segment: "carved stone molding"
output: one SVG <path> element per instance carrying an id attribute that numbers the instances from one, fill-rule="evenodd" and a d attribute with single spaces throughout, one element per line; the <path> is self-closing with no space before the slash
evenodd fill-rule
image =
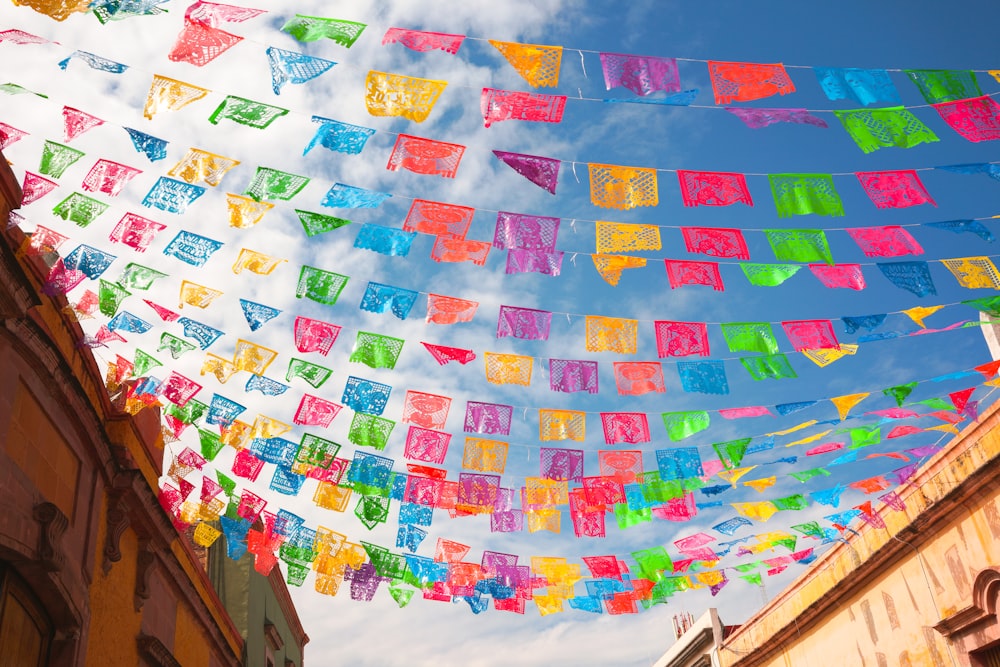
<path id="1" fill-rule="evenodd" d="M 954 639 L 970 634 L 982 625 L 988 623 L 997 624 L 996 610 L 997 600 L 1000 595 L 1000 570 L 993 568 L 988 568 L 981 571 L 977 576 L 973 586 L 971 604 L 951 615 L 934 626 L 937 631 L 946 637 Z"/>
<path id="2" fill-rule="evenodd" d="M 112 565 L 121 559 L 120 541 L 121 537 L 130 524 L 128 506 L 125 500 L 119 496 L 111 495 L 108 500 L 109 505 L 106 514 L 106 536 L 103 554 L 102 568 L 105 575 L 109 573 Z"/>
<path id="3" fill-rule="evenodd" d="M 140 611 L 145 602 L 151 596 L 150 583 L 150 579 L 153 568 L 156 562 L 156 558 L 153 547 L 149 540 L 144 539 L 140 543 L 137 558 L 137 565 L 134 597 L 135 611 Z"/>
<path id="4" fill-rule="evenodd" d="M 144 658 L 152 665 L 159 667 L 182 667 L 181 665 L 172 654 L 160 640 L 153 636 L 140 633 L 137 638 L 138 647 L 140 655 Z"/>
<path id="5" fill-rule="evenodd" d="M 68 519 L 58 507 L 48 501 L 36 504 L 33 508 L 32 516 L 40 525 L 39 538 L 37 550 L 39 563 L 48 571 L 53 572 L 61 570 L 65 564 L 65 558 L 61 546 L 62 537 L 68 527 Z"/>

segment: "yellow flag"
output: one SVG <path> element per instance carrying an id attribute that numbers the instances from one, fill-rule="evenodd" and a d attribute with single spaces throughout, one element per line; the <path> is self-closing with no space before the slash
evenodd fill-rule
<path id="1" fill-rule="evenodd" d="M 596 248 L 598 253 L 613 252 L 630 252 L 660 250 L 662 246 L 659 228 L 653 225 L 620 223 L 603 221 L 596 221 Z"/>
<path id="2" fill-rule="evenodd" d="M 232 268 L 234 274 L 240 274 L 244 269 L 260 275 L 268 275 L 282 263 L 288 260 L 273 257 L 246 248 L 242 248 Z"/>
<path id="3" fill-rule="evenodd" d="M 598 272 L 607 283 L 613 286 L 617 286 L 622 274 L 622 270 L 634 268 L 641 268 L 646 266 L 646 259 L 644 258 L 621 255 L 596 254 L 591 257 Z"/>
<path id="4" fill-rule="evenodd" d="M 735 468 L 731 470 L 724 470 L 717 473 L 719 477 L 733 485 L 743 476 L 757 467 L 758 466 L 749 466 L 747 467 Z"/>
<path id="5" fill-rule="evenodd" d="M 423 79 L 396 74 L 392 74 L 371 70 L 366 77 L 366 106 L 369 113 L 374 116 L 401 116 L 417 122 L 422 122 L 427 118 L 437 100 L 447 85 L 446 81 Z"/>
<path id="6" fill-rule="evenodd" d="M 182 309 L 185 304 L 194 306 L 202 309 L 206 308 L 217 298 L 224 292 L 217 290 L 185 280 L 183 280 L 180 289 L 180 297 L 179 308 Z"/>
<path id="7" fill-rule="evenodd" d="M 916 307 L 901 311 L 905 314 L 913 321 L 922 328 L 926 328 L 923 319 L 943 308 L 945 306 L 939 305 L 938 306 L 924 307 Z"/>
<path id="8" fill-rule="evenodd" d="M 212 353 L 206 353 L 206 357 L 199 374 L 204 375 L 210 373 L 215 376 L 220 383 L 225 384 L 232 375 L 236 373 L 237 369 L 231 361 Z"/>
<path id="9" fill-rule="evenodd" d="M 266 212 L 273 208 L 275 204 L 264 201 L 257 201 L 251 198 L 227 192 L 227 202 L 230 219 L 230 226 L 236 228 L 248 228 L 253 226 L 261 220 Z"/>
<path id="10" fill-rule="evenodd" d="M 246 340 L 238 339 L 236 346 L 236 350 L 234 354 L 233 363 L 237 370 L 245 370 L 257 375 L 262 375 L 270 364 L 276 357 L 278 353 L 277 351 L 258 345 Z"/>
<path id="11" fill-rule="evenodd" d="M 240 164 L 239 160 L 226 157 L 206 151 L 194 148 L 190 148 L 184 158 L 180 161 L 169 171 L 168 175 L 192 184 L 203 183 L 214 187 L 220 183 L 223 176 L 231 169 Z"/>
<path id="12" fill-rule="evenodd" d="M 245 448 L 249 443 L 253 436 L 253 426 L 239 420 L 235 420 L 227 427 L 223 427 L 221 431 L 221 440 L 224 444 L 239 450 Z"/>
<path id="13" fill-rule="evenodd" d="M 48 16 L 57 21 L 62 21 L 69 17 L 72 13 L 81 13 L 89 11 L 91 4 L 89 0 L 14 0 L 13 4 L 17 6 L 26 6 L 41 14 Z"/>
<path id="14" fill-rule="evenodd" d="M 212 546 L 222 533 L 209 524 L 201 521 L 194 530 L 193 539 L 198 545 L 206 548 Z"/>
<path id="15" fill-rule="evenodd" d="M 560 533 L 561 519 L 562 512 L 557 509 L 529 509 L 524 511 L 524 514 L 527 519 L 528 532 L 532 533 L 546 531 L 558 534 Z"/>
<path id="16" fill-rule="evenodd" d="M 1000 277 L 995 266 L 988 257 L 983 256 L 941 260 L 945 267 L 949 269 L 961 286 L 972 289 L 983 288 L 1000 289 Z"/>
<path id="17" fill-rule="evenodd" d="M 505 468 L 508 451 L 508 443 L 501 441 L 467 436 L 463 456 L 462 467 L 466 469 L 502 474 Z"/>
<path id="18" fill-rule="evenodd" d="M 851 409 L 865 399 L 869 394 L 868 392 L 855 394 L 847 395 L 836 397 L 830 399 L 838 409 L 839 416 L 841 421 L 845 420 Z"/>
<path id="19" fill-rule="evenodd" d="M 637 207 L 654 206 L 658 205 L 658 194 L 657 173 L 655 169 L 597 164 L 589 164 L 591 201 L 594 205 L 607 208 L 630 209 Z"/>
<path id="20" fill-rule="evenodd" d="M 549 46 L 517 43 L 488 40 L 501 53 L 521 76 L 533 87 L 556 87 L 558 83 L 562 51 L 562 46 Z"/>
<path id="21" fill-rule="evenodd" d="M 154 74 L 152 83 L 145 102 L 144 115 L 147 119 L 152 119 L 155 114 L 164 111 L 175 111 L 206 96 L 211 90 L 191 85 L 174 79 Z"/>
<path id="22" fill-rule="evenodd" d="M 695 579 L 700 583 L 707 586 L 715 586 L 725 581 L 724 571 L 713 570 L 715 571 L 707 571 L 694 574 Z"/>
<path id="23" fill-rule="evenodd" d="M 569 497 L 568 481 L 562 480 L 553 480 L 537 477 L 526 477 L 525 482 L 525 499 L 529 505 L 567 505 Z"/>
<path id="24" fill-rule="evenodd" d="M 761 501 L 757 502 L 737 503 L 730 503 L 738 513 L 744 517 L 760 521 L 765 522 L 778 511 L 775 505 L 769 501 Z"/>
<path id="25" fill-rule="evenodd" d="M 936 430 L 955 434 L 959 434 L 959 429 L 955 425 L 948 423 L 926 428 L 925 430 Z"/>
<path id="26" fill-rule="evenodd" d="M 520 355 L 485 352 L 484 355 L 487 381 L 493 384 L 511 384 L 529 386 L 531 381 L 533 357 Z"/>
<path id="27" fill-rule="evenodd" d="M 856 354 L 859 346 L 855 344 L 841 344 L 838 348 L 809 349 L 802 351 L 803 355 L 820 367 L 824 367 L 844 357 Z"/>
<path id="28" fill-rule="evenodd" d="M 817 423 L 817 420 L 809 420 L 811 421 L 804 422 L 790 428 L 784 430 L 768 433 L 765 435 L 771 436 L 782 435 L 786 435 L 809 427 Z"/>
<path id="29" fill-rule="evenodd" d="M 533 597 L 537 610 L 541 616 L 546 616 L 555 613 L 559 613 L 563 611 L 563 599 L 560 595 L 548 594 L 542 595 L 536 594 Z"/>
<path id="30" fill-rule="evenodd" d="M 776 482 L 776 476 L 772 476 L 767 478 L 762 478 L 743 482 L 744 485 L 752 488 L 759 492 L 762 492 L 774 485 Z"/>
<path id="31" fill-rule="evenodd" d="M 539 420 L 540 440 L 545 441 L 562 440 L 585 441 L 586 413 L 581 411 L 561 410 L 539 409 Z"/>
<path id="32" fill-rule="evenodd" d="M 1000 82 L 1000 70 L 988 70 L 988 73 L 992 76 L 999 82 Z"/>
<path id="33" fill-rule="evenodd" d="M 792 442 L 786 444 L 786 447 L 789 447 L 802 444 L 807 444 L 813 442 L 822 438 L 832 432 L 832 429 L 830 429 L 819 433 L 815 434 L 799 440 Z"/>
<path id="34" fill-rule="evenodd" d="M 586 350 L 592 352 L 609 351 L 624 354 L 635 354 L 637 347 L 637 320 L 588 315 L 586 319 Z"/>
<path id="35" fill-rule="evenodd" d="M 200 520 L 205 521 L 218 521 L 220 516 L 226 510 L 226 503 L 220 498 L 213 498 L 211 501 L 201 504 L 199 515 Z"/>
<path id="36" fill-rule="evenodd" d="M 263 415 L 258 415 L 255 419 L 252 428 L 253 437 L 257 437 L 267 439 L 279 436 L 291 430 L 292 426 L 288 424 Z"/>

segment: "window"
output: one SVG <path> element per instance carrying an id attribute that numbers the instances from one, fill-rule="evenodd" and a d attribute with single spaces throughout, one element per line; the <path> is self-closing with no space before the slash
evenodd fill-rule
<path id="1" fill-rule="evenodd" d="M 9 571 L 4 571 L 0 565 L 0 654 L 7 664 L 29 667 L 40 667 L 48 663 L 49 648 L 53 633 L 52 625 L 40 605 L 22 581 Z"/>

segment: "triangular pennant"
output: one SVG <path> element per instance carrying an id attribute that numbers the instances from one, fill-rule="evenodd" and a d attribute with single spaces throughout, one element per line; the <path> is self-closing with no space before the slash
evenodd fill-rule
<path id="1" fill-rule="evenodd" d="M 275 94 L 280 94 L 280 90 L 286 83 L 301 84 L 311 80 L 326 72 L 334 66 L 336 62 L 300 53 L 272 47 L 268 47 L 266 51 L 268 58 L 272 80 L 272 87 Z"/>
<path id="2" fill-rule="evenodd" d="M 562 162 L 558 159 L 493 150 L 494 155 L 522 176 L 552 194 L 556 194 L 559 169 Z"/>
<path id="3" fill-rule="evenodd" d="M 915 307 L 902 311 L 905 314 L 921 328 L 926 328 L 923 320 L 927 317 L 933 314 L 944 307 L 942 304 L 937 306 L 923 307 Z"/>
<path id="4" fill-rule="evenodd" d="M 501 53 L 518 73 L 533 87 L 556 87 L 558 83 L 562 51 L 562 46 L 548 46 L 497 41 L 489 40 L 492 45 Z"/>
<path id="5" fill-rule="evenodd" d="M 64 106 L 62 112 L 64 120 L 64 138 L 68 142 L 87 131 L 104 123 L 104 121 L 92 115 L 73 108 Z"/>
<path id="6" fill-rule="evenodd" d="M 163 76 L 154 74 L 152 83 L 144 105 L 144 115 L 148 120 L 158 113 L 164 111 L 176 111 L 191 103 L 205 97 L 211 90 L 202 88 Z"/>
<path id="7" fill-rule="evenodd" d="M 868 392 L 855 394 L 839 396 L 830 399 L 838 409 L 839 416 L 841 421 L 845 419 L 852 408 L 869 396 Z"/>

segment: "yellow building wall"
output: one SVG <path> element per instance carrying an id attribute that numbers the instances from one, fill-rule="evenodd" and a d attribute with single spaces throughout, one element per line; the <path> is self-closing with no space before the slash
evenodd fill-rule
<path id="1" fill-rule="evenodd" d="M 103 557 L 96 558 L 92 581 L 89 589 L 91 618 L 87 647 L 87 665 L 140 665 L 136 638 L 141 628 L 141 613 L 134 610 L 134 596 L 139 545 L 138 537 L 132 529 L 126 529 L 118 543 L 123 557 L 112 566 L 108 574 L 104 574 L 102 567 Z M 99 523 L 97 549 L 102 553 L 106 532 L 106 522 L 102 519 Z M 106 496 L 101 495 L 102 517 L 107 510 Z"/>
<path id="2" fill-rule="evenodd" d="M 181 665 L 209 665 L 211 656 L 208 640 L 199 624 L 188 607 L 182 603 L 178 603 L 177 608 L 174 640 L 173 645 L 173 655 Z"/>
<path id="3" fill-rule="evenodd" d="M 982 463 L 978 459 L 996 451 L 1000 430 L 995 428 L 971 446 L 971 456 L 960 455 L 942 466 L 910 496 L 906 512 L 885 512 L 886 529 L 866 527 L 848 548 L 839 544 L 834 558 L 820 558 L 807 578 L 794 584 L 774 613 L 757 616 L 741 628 L 735 640 L 719 654 L 724 667 L 737 664 L 772 667 L 867 665 L 871 667 L 942 667 L 968 663 L 953 662 L 951 653 L 957 650 L 933 626 L 971 604 L 973 584 L 979 571 L 1000 564 L 1000 489 L 961 499 L 940 499 Z M 754 655 L 773 645 L 773 637 L 787 623 L 799 623 L 795 617 L 825 596 L 837 596 L 836 585 L 857 579 L 856 567 L 911 523 L 933 502 L 952 503 L 953 519 L 930 535 L 919 532 L 920 546 L 903 543 L 902 555 L 866 581 L 855 582 L 855 592 L 835 601 L 816 623 L 797 633 L 764 661 Z"/>

